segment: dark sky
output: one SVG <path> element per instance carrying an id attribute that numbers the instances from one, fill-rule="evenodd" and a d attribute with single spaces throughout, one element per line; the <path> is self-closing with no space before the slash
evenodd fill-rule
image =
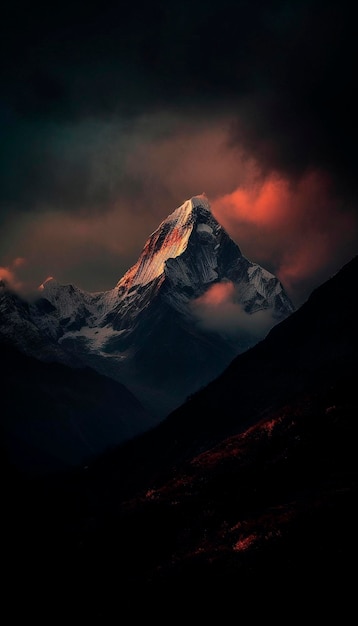
<path id="1" fill-rule="evenodd" d="M 182 0 L 178 2 L 155 0 L 142 6 L 132 1 L 109 3 L 29 3 L 13 1 L 1 8 L 0 23 L 1 69 L 0 134 L 0 274 L 25 293 L 50 275 L 92 291 L 111 288 L 137 258 L 148 235 L 186 198 L 206 192 L 214 214 L 249 258 L 277 274 L 297 306 L 318 285 L 357 253 L 358 229 L 357 190 L 357 97 L 355 93 L 357 46 L 357 28 L 351 2 L 298 1 Z"/>

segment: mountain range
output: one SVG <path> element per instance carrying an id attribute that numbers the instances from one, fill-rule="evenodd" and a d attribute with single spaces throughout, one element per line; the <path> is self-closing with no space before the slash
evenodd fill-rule
<path id="1" fill-rule="evenodd" d="M 232 361 L 219 377 L 197 392 L 156 427 L 100 457 L 86 468 L 55 478 L 43 477 L 34 484 L 9 472 L 6 514 L 13 538 L 11 559 L 21 564 L 22 589 L 34 589 L 30 582 L 31 565 L 36 558 L 46 576 L 40 576 L 41 589 L 61 613 L 110 624 L 127 610 L 133 619 L 144 614 L 167 622 L 179 615 L 205 619 L 216 615 L 227 621 L 236 612 L 253 619 L 259 615 L 286 622 L 290 615 L 335 616 L 345 622 L 354 608 L 354 572 L 357 556 L 357 464 L 355 426 L 358 406 L 356 389 L 358 336 L 355 311 L 358 264 L 357 256 L 314 292 L 302 307 L 274 327 L 264 339 Z"/>
<path id="2" fill-rule="evenodd" d="M 4 426 L 9 441 L 18 441 L 22 453 L 16 457 L 24 460 L 27 467 L 39 456 L 53 467 L 62 463 L 84 463 L 87 458 L 150 428 L 199 389 L 218 376 L 234 357 L 259 341 L 271 327 L 292 313 L 294 307 L 278 279 L 262 267 L 246 259 L 239 248 L 213 216 L 206 195 L 192 197 L 169 215 L 149 237 L 135 265 L 126 272 L 113 289 L 105 292 L 89 293 L 73 285 L 62 285 L 52 278 L 45 280 L 32 301 L 26 301 L 0 281 L 0 342 L 7 351 L 3 359 L 9 363 L 4 380 L 7 386 Z"/>

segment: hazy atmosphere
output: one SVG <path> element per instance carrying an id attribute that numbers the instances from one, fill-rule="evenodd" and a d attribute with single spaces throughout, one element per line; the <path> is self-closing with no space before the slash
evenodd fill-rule
<path id="1" fill-rule="evenodd" d="M 302 304 L 311 291 L 356 254 L 358 238 L 356 128 L 357 99 L 353 81 L 356 53 L 356 29 L 349 2 L 294 1 L 244 2 L 229 0 L 167 2 L 156 0 L 141 7 L 133 3 L 53 3 L 47 6 L 15 2 L 3 8 L 1 20 L 2 73 L 0 111 L 0 276 L 22 293 L 29 293 L 49 276 L 93 292 L 111 288 L 137 258 L 148 236 L 170 212 L 191 196 L 206 192 L 215 216 L 241 248 L 242 254 L 277 274 L 296 306 Z"/>

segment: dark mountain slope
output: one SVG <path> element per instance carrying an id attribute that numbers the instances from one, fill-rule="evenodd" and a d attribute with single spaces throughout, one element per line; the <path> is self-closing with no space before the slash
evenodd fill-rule
<path id="1" fill-rule="evenodd" d="M 170 415 L 165 424 L 166 430 L 175 429 L 176 438 L 183 435 L 183 442 L 190 431 L 190 441 L 196 440 L 198 448 L 218 441 L 225 436 L 239 431 L 256 422 L 271 411 L 305 393 L 328 391 L 331 384 L 349 377 L 357 371 L 358 334 L 356 321 L 358 272 L 358 257 L 356 257 L 337 274 L 316 290 L 300 309 L 271 330 L 265 340 L 232 361 L 231 365 L 214 381 L 203 390 L 191 397 L 189 401 Z"/>
<path id="2" fill-rule="evenodd" d="M 239 604 L 242 610 L 255 610 L 255 596 L 267 602 L 265 593 L 280 594 L 294 602 L 299 594 L 301 606 L 317 608 L 329 595 L 331 606 L 337 607 L 348 594 L 347 605 L 341 607 L 342 615 L 347 608 L 352 583 L 351 572 L 357 560 L 357 462 L 355 450 L 355 418 L 358 407 L 351 378 L 346 385 L 333 387 L 328 396 L 308 397 L 269 415 L 269 419 L 238 436 L 230 437 L 217 446 L 192 458 L 151 487 L 128 500 L 113 502 L 111 510 L 96 516 L 96 531 L 80 534 L 83 544 L 79 561 L 79 572 L 90 571 L 88 585 L 94 571 L 116 564 L 115 580 L 106 578 L 106 591 L 112 603 L 116 598 L 125 603 L 144 591 L 152 598 L 151 609 L 162 597 L 171 598 L 187 608 L 217 606 L 224 602 L 232 609 Z M 338 404 L 325 406 L 332 401 Z"/>
<path id="3" fill-rule="evenodd" d="M 358 266 L 357 256 L 350 263 L 313 293 L 306 303 L 296 312 L 275 327 L 262 342 L 233 360 L 230 366 L 215 380 L 205 388 L 195 394 L 183 405 L 152 431 L 127 444 L 124 448 L 98 463 L 98 471 L 109 472 L 110 480 L 120 480 L 123 472 L 127 477 L 124 488 L 145 481 L 178 462 L 189 458 L 215 445 L 227 437 L 241 432 L 283 407 L 301 400 L 306 394 L 327 396 L 332 385 L 343 385 L 357 375 L 357 363 L 358 343 L 356 317 Z"/>
<path id="4" fill-rule="evenodd" d="M 151 421 L 150 415 L 123 385 L 101 375 L 89 368 L 73 369 L 62 364 L 46 363 L 25 355 L 5 344 L 0 344 L 0 356 L 2 363 L 1 424 L 3 446 L 11 463 L 24 471 L 52 471 L 82 463 L 144 430 Z"/>
<path id="5" fill-rule="evenodd" d="M 244 619 L 259 617 L 287 623 L 293 610 L 295 618 L 315 614 L 321 619 L 329 615 L 346 622 L 354 607 L 354 573 L 357 557 L 357 488 L 356 419 L 358 407 L 354 376 L 332 387 L 326 395 L 305 394 L 294 403 L 270 412 L 266 420 L 202 453 L 151 481 L 143 481 L 141 490 L 121 497 L 121 490 L 130 478 L 126 474 L 111 483 L 111 473 L 91 469 L 63 480 L 52 481 L 35 490 L 19 483 L 12 495 L 16 502 L 11 532 L 6 534 L 11 552 L 11 563 L 16 563 L 16 591 L 21 586 L 29 596 L 25 606 L 36 614 L 64 616 L 110 624 L 128 611 L 132 618 L 154 618 L 162 623 L 190 615 L 202 620 L 213 617 L 212 611 L 227 624 L 237 610 Z M 34 604 L 35 592 L 39 587 L 50 605 L 48 609 Z M 41 571 L 31 582 L 31 565 L 35 559 Z"/>
<path id="6" fill-rule="evenodd" d="M 29 589 L 31 564 L 36 557 L 47 577 L 40 577 L 41 590 L 60 614 L 112 624 L 128 611 L 132 619 L 150 616 L 165 624 L 179 617 L 204 620 L 215 617 L 225 624 L 234 619 L 247 622 L 259 617 L 285 623 L 299 618 L 333 619 L 348 623 L 355 601 L 353 573 L 357 562 L 357 482 L 356 421 L 358 413 L 357 374 L 357 339 L 355 307 L 358 264 L 357 257 L 328 282 L 318 289 L 300 310 L 275 328 L 261 344 L 237 358 L 218 380 L 199 392 L 155 429 L 122 446 L 88 468 L 60 479 L 34 484 L 13 483 L 11 517 L 11 546 L 22 567 L 23 589 Z"/>

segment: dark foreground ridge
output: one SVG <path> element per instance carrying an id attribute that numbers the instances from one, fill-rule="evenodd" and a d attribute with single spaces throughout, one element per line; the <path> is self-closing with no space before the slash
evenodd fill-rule
<path id="1" fill-rule="evenodd" d="M 88 467 L 66 476 L 30 483 L 14 473 L 4 462 L 6 527 L 5 533 L 8 556 L 5 562 L 9 591 L 25 601 L 19 608 L 28 614 L 66 616 L 108 624 L 131 618 L 152 616 L 168 624 L 181 614 L 198 619 L 213 616 L 216 609 L 226 624 L 235 615 L 246 623 L 258 615 L 287 623 L 292 615 L 319 617 L 334 615 L 345 623 L 354 604 L 353 572 L 357 561 L 357 486 L 356 421 L 358 402 L 356 389 L 357 369 L 357 332 L 355 309 L 358 262 L 357 257 L 315 292 L 303 307 L 273 329 L 265 340 L 235 360 L 217 380 L 194 396 L 156 428 L 117 449 Z"/>

